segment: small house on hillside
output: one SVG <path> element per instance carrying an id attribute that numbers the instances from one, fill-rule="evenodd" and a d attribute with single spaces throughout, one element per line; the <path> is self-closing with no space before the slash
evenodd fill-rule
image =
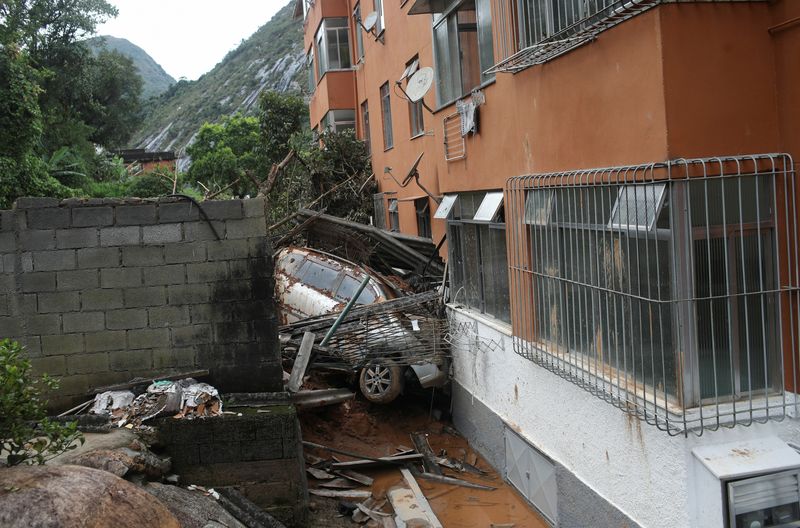
<path id="1" fill-rule="evenodd" d="M 121 157 L 129 173 L 135 175 L 149 172 L 160 167 L 165 168 L 173 172 L 177 170 L 177 157 L 174 151 L 165 151 L 153 152 L 142 149 L 127 149 L 115 151 L 114 155 Z"/>

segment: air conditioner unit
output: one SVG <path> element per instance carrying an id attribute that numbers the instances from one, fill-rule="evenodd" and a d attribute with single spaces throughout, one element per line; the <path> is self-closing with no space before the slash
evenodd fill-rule
<path id="1" fill-rule="evenodd" d="M 695 458 L 693 505 L 694 527 L 753 528 L 800 527 L 800 453 L 775 436 L 739 442 L 698 447 L 692 451 Z"/>

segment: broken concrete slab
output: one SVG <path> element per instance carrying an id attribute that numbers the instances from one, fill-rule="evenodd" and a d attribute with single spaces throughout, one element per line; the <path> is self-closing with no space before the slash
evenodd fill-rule
<path id="1" fill-rule="evenodd" d="M 153 482 L 146 485 L 143 489 L 148 493 L 162 501 L 178 520 L 183 528 L 206 528 L 210 526 L 224 526 L 230 528 L 248 528 L 238 520 L 212 498 L 199 491 L 192 491 L 176 486 L 162 484 Z"/>

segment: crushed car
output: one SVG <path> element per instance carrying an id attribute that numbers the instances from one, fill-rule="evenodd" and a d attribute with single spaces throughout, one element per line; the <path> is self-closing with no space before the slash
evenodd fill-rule
<path id="1" fill-rule="evenodd" d="M 389 403 L 402 394 L 407 377 L 415 378 L 423 388 L 443 386 L 447 381 L 447 361 L 442 360 L 443 340 L 437 336 L 442 332 L 442 323 L 435 318 L 408 314 L 404 311 L 392 311 L 353 324 L 340 332 L 330 345 L 358 376 L 360 390 L 369 401 L 376 403 Z M 287 247 L 279 252 L 275 261 L 275 287 L 281 325 L 287 325 L 342 311 L 367 276 L 371 279 L 356 300 L 356 305 L 365 306 L 398 299 L 409 293 L 375 271 L 330 254 L 309 248 Z"/>

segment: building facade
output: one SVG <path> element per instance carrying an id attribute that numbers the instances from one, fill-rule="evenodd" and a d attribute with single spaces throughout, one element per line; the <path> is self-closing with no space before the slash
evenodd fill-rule
<path id="1" fill-rule="evenodd" d="M 298 0 L 296 15 L 302 16 L 309 69 L 310 115 L 312 128 L 352 129 L 369 145 L 380 194 L 376 196 L 376 225 L 441 241 L 450 273 L 449 309 L 454 358 L 454 418 L 457 426 L 549 521 L 558 526 L 777 526 L 800 520 L 800 458 L 793 446 L 800 444 L 797 391 L 800 362 L 800 277 L 799 192 L 793 161 L 800 153 L 800 2 L 712 0 L 348 0 Z M 426 66 L 434 70 L 433 86 L 417 104 L 408 100 L 409 78 Z M 417 178 L 405 178 L 417 160 Z"/>

